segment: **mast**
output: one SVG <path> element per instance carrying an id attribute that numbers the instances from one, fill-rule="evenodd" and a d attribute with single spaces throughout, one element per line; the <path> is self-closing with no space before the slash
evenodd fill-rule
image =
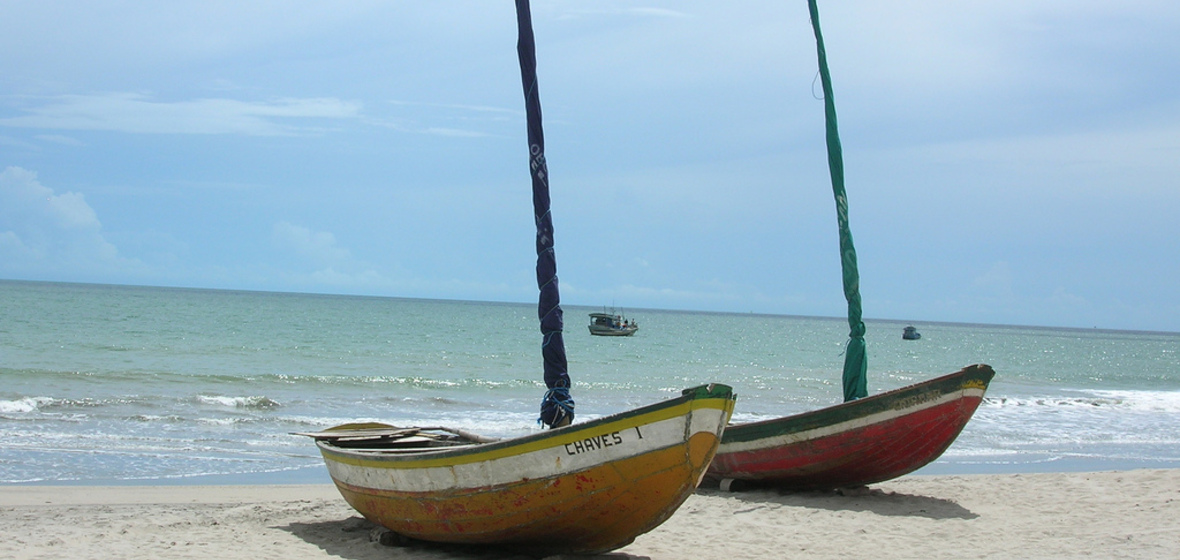
<path id="1" fill-rule="evenodd" d="M 539 291 L 538 317 L 543 338 L 542 351 L 544 366 L 544 379 L 548 390 L 542 401 L 539 420 L 553 429 L 571 423 L 574 416 L 574 403 L 569 391 L 571 385 L 562 334 L 563 324 L 557 277 L 547 169 L 545 157 L 541 110 L 536 75 L 535 43 L 528 0 L 516 0 L 518 24 L 518 50 L 525 101 L 534 212 L 536 225 L 536 249 L 537 255 L 536 274 Z"/>
<path id="2" fill-rule="evenodd" d="M 844 185 L 844 175 L 841 144 L 839 138 L 833 92 L 820 25 L 816 0 L 808 0 L 811 21 L 816 40 L 819 68 L 824 96 L 827 148 L 832 187 L 836 204 L 839 233 L 844 292 L 848 305 L 849 340 L 847 344 L 843 374 L 844 400 L 849 401 L 867 396 L 867 353 L 859 287 L 859 277 L 856 254 L 848 221 L 848 203 Z"/>

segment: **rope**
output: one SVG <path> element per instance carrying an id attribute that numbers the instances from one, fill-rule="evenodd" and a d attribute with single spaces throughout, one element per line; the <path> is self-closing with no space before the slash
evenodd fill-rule
<path id="1" fill-rule="evenodd" d="M 557 409 L 553 411 L 553 418 L 551 422 L 547 422 L 542 416 L 538 418 L 537 423 L 540 425 L 560 426 L 564 418 L 568 417 L 572 419 L 574 412 L 574 401 L 570 394 L 568 387 L 560 386 L 548 390 L 545 395 L 542 402 L 542 411 L 544 412 L 548 404 Z"/>

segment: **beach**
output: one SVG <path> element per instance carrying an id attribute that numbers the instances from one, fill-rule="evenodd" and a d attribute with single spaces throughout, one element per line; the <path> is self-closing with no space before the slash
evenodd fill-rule
<path id="1" fill-rule="evenodd" d="M 417 543 L 407 547 L 383 546 L 377 530 L 342 500 L 313 441 L 297 434 L 357 421 L 449 426 L 500 438 L 536 434 L 537 405 L 545 387 L 539 373 L 535 305 L 2 281 L 4 361 L 0 372 L 0 558 L 226 558 L 461 559 L 524 558 L 508 550 Z M 913 384 L 973 363 L 988 363 L 998 372 L 974 417 L 940 459 L 913 474 L 851 494 L 698 491 L 666 522 L 612 554 L 618 558 L 682 559 L 805 558 L 1174 558 L 1180 547 L 1180 443 L 1174 425 L 1180 409 L 1179 334 L 957 324 L 920 324 L 921 341 L 902 340 L 902 321 L 868 320 L 872 359 L 871 394 Z M 633 337 L 572 336 L 567 341 L 581 422 L 675 397 L 686 387 L 723 380 L 739 394 L 734 423 L 756 422 L 838 404 L 846 321 L 826 318 L 640 310 L 642 330 Z"/>
<path id="2" fill-rule="evenodd" d="M 1174 558 L 1180 548 L 1180 469 L 1143 469 L 1111 472 L 928 476 L 909 476 L 852 492 L 781 493 L 770 489 L 734 493 L 701 488 L 668 521 L 607 557 L 659 560 L 765 558 Z M 18 559 L 51 558 L 215 558 L 253 560 L 268 558 L 341 558 L 354 560 L 420 558 L 451 560 L 528 558 L 502 549 L 421 543 L 393 546 L 379 543 L 380 531 L 350 508 L 331 485 L 218 486 L 0 486 L 0 557 Z"/>

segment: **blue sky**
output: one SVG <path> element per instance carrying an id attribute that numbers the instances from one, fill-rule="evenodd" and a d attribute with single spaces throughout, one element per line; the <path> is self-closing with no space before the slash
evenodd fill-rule
<path id="1" fill-rule="evenodd" d="M 0 2 L 0 278 L 526 302 L 535 301 L 533 224 L 512 2 L 19 2 Z M 843 140 L 852 228 L 860 259 L 865 316 L 888 319 L 1180 331 L 1180 4 L 1173 1 L 841 1 L 820 5 Z M 805 1 L 651 2 L 538 0 L 533 5 L 562 298 L 566 304 L 835 316 L 844 315 L 834 206 L 827 171 L 815 53 Z"/>

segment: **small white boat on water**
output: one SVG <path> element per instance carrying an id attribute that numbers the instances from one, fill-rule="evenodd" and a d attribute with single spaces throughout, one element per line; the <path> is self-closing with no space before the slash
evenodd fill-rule
<path id="1" fill-rule="evenodd" d="M 592 335 L 603 336 L 631 336 L 638 330 L 638 326 L 635 321 L 627 319 L 620 314 L 610 313 L 589 313 L 591 320 L 589 326 L 589 330 Z"/>

